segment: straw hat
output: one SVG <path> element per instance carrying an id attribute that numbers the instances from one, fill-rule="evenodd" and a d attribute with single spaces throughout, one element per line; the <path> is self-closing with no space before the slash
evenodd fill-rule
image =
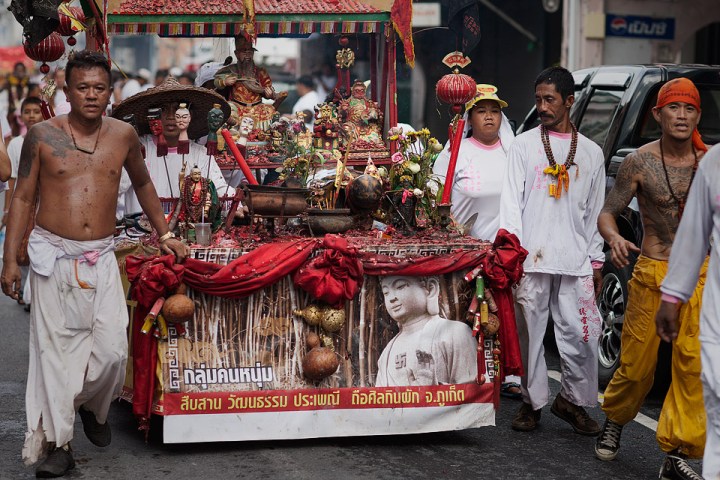
<path id="1" fill-rule="evenodd" d="M 486 84 L 476 84 L 476 94 L 473 99 L 466 103 L 466 111 L 468 111 L 480 101 L 485 100 L 492 100 L 498 103 L 501 108 L 504 108 L 508 106 L 507 102 L 500 99 L 497 95 L 497 89 L 494 85 Z"/>
<path id="2" fill-rule="evenodd" d="M 220 104 L 226 121 L 230 114 L 230 106 L 222 96 L 211 90 L 193 86 L 181 85 L 173 77 L 169 77 L 160 85 L 139 93 L 128 98 L 119 104 L 112 112 L 112 117 L 120 119 L 130 114 L 134 115 L 136 124 L 140 135 L 150 133 L 147 117 L 148 109 L 161 107 L 169 103 L 187 103 L 192 115 L 192 119 L 188 129 L 188 137 L 195 139 L 208 134 L 207 116 L 214 104 Z"/>

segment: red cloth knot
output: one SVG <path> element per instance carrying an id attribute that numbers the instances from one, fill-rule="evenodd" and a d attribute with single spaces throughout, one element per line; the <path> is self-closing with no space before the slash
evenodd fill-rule
<path id="1" fill-rule="evenodd" d="M 363 264 L 358 258 L 358 250 L 350 246 L 345 238 L 335 235 L 326 235 L 322 242 L 323 253 L 307 262 L 295 272 L 293 279 L 296 285 L 304 290 L 317 299 L 339 308 L 343 305 L 344 301 L 353 299 L 360 289 L 363 279 Z"/>

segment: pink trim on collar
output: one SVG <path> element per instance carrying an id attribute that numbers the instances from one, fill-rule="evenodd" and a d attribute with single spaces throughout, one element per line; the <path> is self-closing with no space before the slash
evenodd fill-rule
<path id="1" fill-rule="evenodd" d="M 484 150 L 491 151 L 497 149 L 501 147 L 501 140 L 499 139 L 492 145 L 486 145 L 482 143 L 473 137 L 469 137 L 470 142 L 474 145 Z"/>
<path id="2" fill-rule="evenodd" d="M 549 136 L 551 136 L 562 139 L 571 139 L 572 135 L 572 133 L 561 133 L 553 131 L 548 130 Z"/>

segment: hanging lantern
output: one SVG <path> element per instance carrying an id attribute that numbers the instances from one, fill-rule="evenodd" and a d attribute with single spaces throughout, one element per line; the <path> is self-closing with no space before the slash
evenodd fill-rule
<path id="1" fill-rule="evenodd" d="M 467 75 L 461 73 L 456 69 L 451 73 L 444 76 L 436 83 L 436 94 L 439 100 L 444 103 L 450 104 L 454 114 L 461 114 L 465 104 L 471 100 L 476 95 L 476 84 L 473 78 Z"/>
<path id="2" fill-rule="evenodd" d="M 59 26 L 56 28 L 56 32 L 63 36 L 67 36 L 69 37 L 67 41 L 68 45 L 73 46 L 76 44 L 76 40 L 73 35 L 76 33 L 85 29 L 85 16 L 83 10 L 78 7 L 70 7 L 64 8 L 67 4 L 62 4 L 58 11 L 58 15 L 60 22 Z"/>
<path id="3" fill-rule="evenodd" d="M 39 44 L 34 47 L 30 47 L 27 39 L 23 42 L 24 52 L 31 59 L 42 63 L 40 70 L 43 74 L 47 74 L 50 70 L 50 67 L 45 63 L 55 61 L 62 57 L 65 51 L 65 46 L 61 36 L 56 32 L 52 32 L 49 36 L 42 40 Z"/>
<path id="4" fill-rule="evenodd" d="M 440 101 L 451 105 L 451 109 L 454 114 L 459 115 L 463 110 L 465 103 L 469 102 L 476 94 L 476 84 L 473 78 L 467 75 L 459 73 L 458 67 L 465 67 L 470 63 L 470 59 L 466 57 L 460 52 L 452 52 L 444 57 L 442 62 L 453 70 L 451 73 L 444 76 L 436 83 L 436 96 Z"/>

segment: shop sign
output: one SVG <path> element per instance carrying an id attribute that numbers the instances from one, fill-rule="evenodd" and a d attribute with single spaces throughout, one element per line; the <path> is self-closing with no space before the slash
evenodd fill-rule
<path id="1" fill-rule="evenodd" d="M 623 37 L 663 40 L 670 40 L 674 39 L 675 29 L 675 18 L 658 18 L 638 16 L 606 14 L 606 36 Z"/>

